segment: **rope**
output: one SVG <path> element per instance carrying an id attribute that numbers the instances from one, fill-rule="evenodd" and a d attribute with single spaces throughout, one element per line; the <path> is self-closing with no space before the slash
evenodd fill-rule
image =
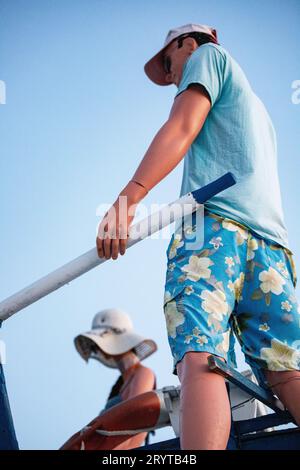
<path id="1" fill-rule="evenodd" d="M 154 427 L 153 426 L 151 427 L 133 430 L 123 430 L 109 431 L 98 429 L 95 430 L 96 433 L 105 436 L 114 436 L 131 435 L 135 435 L 140 433 L 153 431 L 160 428 L 164 427 L 167 425 L 164 423 L 161 424 Z M 90 427 L 92 426 L 87 426 L 83 428 L 82 428 L 79 435 L 83 435 L 84 432 L 92 428 Z M 82 440 L 82 444 L 84 447 L 84 444 Z"/>
<path id="2" fill-rule="evenodd" d="M 232 410 L 237 409 L 243 406 L 247 403 L 250 402 L 254 402 L 255 400 L 255 398 L 250 398 L 238 404 L 231 407 Z"/>
<path id="3" fill-rule="evenodd" d="M 139 429 L 133 430 L 123 430 L 109 431 L 97 429 L 95 432 L 98 434 L 105 436 L 115 436 L 130 435 L 134 435 L 145 432 L 149 432 L 166 426 L 166 424 L 164 423 L 158 426 Z"/>
<path id="4" fill-rule="evenodd" d="M 276 386 L 285 384 L 290 381 L 295 380 L 300 380 L 300 377 L 298 376 L 294 376 L 290 377 L 285 380 L 278 382 L 274 384 L 269 384 L 269 387 L 272 388 L 276 387 Z"/>

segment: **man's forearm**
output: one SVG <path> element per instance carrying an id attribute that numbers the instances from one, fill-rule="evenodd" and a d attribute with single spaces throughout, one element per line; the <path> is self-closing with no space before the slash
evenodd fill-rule
<path id="1" fill-rule="evenodd" d="M 184 156 L 192 142 L 194 137 L 187 132 L 178 124 L 169 119 L 160 129 L 154 138 L 136 171 L 133 178 L 145 186 L 149 191 L 174 169 Z M 133 202 L 137 203 L 144 198 L 147 193 L 142 187 L 130 181 L 120 194 L 125 195 Z"/>

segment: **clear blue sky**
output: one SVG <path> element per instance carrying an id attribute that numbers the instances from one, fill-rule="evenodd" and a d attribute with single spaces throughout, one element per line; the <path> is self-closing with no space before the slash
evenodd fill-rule
<path id="1" fill-rule="evenodd" d="M 168 29 L 190 22 L 210 24 L 218 30 L 220 42 L 242 66 L 254 90 L 266 105 L 277 131 L 280 181 L 290 244 L 300 267 L 299 174 L 300 165 L 299 144 L 300 105 L 292 104 L 292 82 L 300 78 L 300 4 L 298 0 L 261 0 L 257 1 L 217 0 L 153 1 L 51 0 L 0 0 L 0 79 L 6 82 L 6 105 L 0 105 L 0 135 L 1 272 L 0 299 L 4 298 L 94 246 L 97 222 L 96 209 L 99 204 L 113 202 L 119 192 L 131 177 L 156 132 L 167 118 L 176 91 L 176 87 L 157 87 L 145 77 L 143 64 L 161 48 Z M 17 314 L 3 325 L 1 336 L 7 347 L 6 379 L 19 444 L 22 449 L 55 449 L 96 415 L 104 404 L 117 373 L 94 362 L 86 365 L 75 351 L 72 341 L 75 335 L 88 329 L 93 316 L 100 309 L 115 306 L 127 310 L 132 316 L 136 329 L 156 340 L 160 350 L 144 362 L 156 371 L 159 388 L 179 382 L 172 372 L 172 359 L 167 340 L 162 304 L 166 260 L 165 253 L 169 239 L 146 240 L 133 248 L 116 262 L 110 261 Z M 171 202 L 177 198 L 180 192 L 182 163 L 145 198 L 146 204 Z M 156 440 L 173 438 L 171 429 L 157 431 Z M 239 354 L 240 369 L 246 368 Z"/>

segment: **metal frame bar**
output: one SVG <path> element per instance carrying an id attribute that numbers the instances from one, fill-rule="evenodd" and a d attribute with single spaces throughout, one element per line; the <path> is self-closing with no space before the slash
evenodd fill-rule
<path id="1" fill-rule="evenodd" d="M 7 392 L 4 374 L 3 368 L 0 356 L 0 450 L 17 450 L 19 449 L 17 440 L 12 416 Z M 0 323 L 0 329 L 1 327 L 1 321 Z"/>
<path id="2" fill-rule="evenodd" d="M 284 422 L 294 422 L 294 418 L 290 415 L 291 414 L 280 407 L 283 406 L 279 400 L 270 392 L 257 385 L 229 366 L 216 356 L 210 355 L 208 358 L 208 363 L 210 370 L 221 375 L 232 383 L 238 386 L 242 390 L 257 399 L 270 408 L 274 411 L 285 420 L 290 420 Z"/>
<path id="3" fill-rule="evenodd" d="M 95 247 L 40 279 L 0 302 L 0 320 L 5 320 L 17 312 L 28 306 L 99 265 L 106 261 L 106 258 L 99 258 L 96 247 Z M 127 243 L 127 249 L 173 222 L 191 214 L 199 208 L 208 199 L 235 184 L 236 181 L 232 173 L 228 172 L 216 180 L 194 191 L 190 192 L 171 203 L 165 206 L 160 210 L 152 214 L 130 227 Z"/>

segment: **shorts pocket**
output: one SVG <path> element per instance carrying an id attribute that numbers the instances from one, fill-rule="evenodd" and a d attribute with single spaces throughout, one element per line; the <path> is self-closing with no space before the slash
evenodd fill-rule
<path id="1" fill-rule="evenodd" d="M 174 260 L 182 250 L 181 250 L 184 246 L 184 242 L 181 235 L 180 234 L 175 232 L 172 236 L 170 241 L 166 252 L 167 260 L 170 261 Z"/>
<path id="2" fill-rule="evenodd" d="M 173 301 L 175 297 L 176 297 L 183 292 L 186 286 L 185 287 L 185 283 L 181 283 L 183 284 L 178 284 L 175 286 L 168 286 L 166 283 L 165 287 L 163 304 L 164 308 L 168 302 Z"/>
<path id="3" fill-rule="evenodd" d="M 294 287 L 296 287 L 297 283 L 297 275 L 296 266 L 294 261 L 293 254 L 291 251 L 286 248 L 284 248 L 284 251 L 287 262 L 287 264 L 290 270 Z"/>

